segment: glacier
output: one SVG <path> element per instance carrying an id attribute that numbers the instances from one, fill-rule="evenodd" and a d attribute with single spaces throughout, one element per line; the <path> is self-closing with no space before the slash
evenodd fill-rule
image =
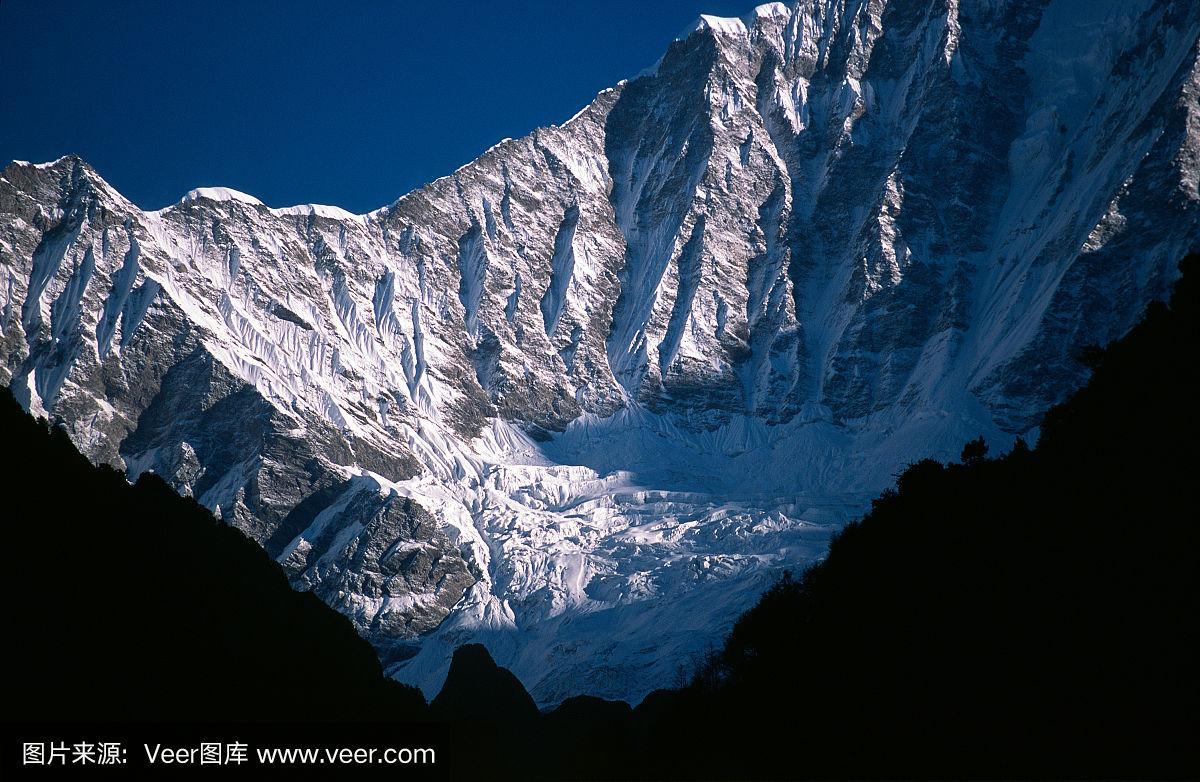
<path id="1" fill-rule="evenodd" d="M 1039 417 L 1087 378 L 1078 350 L 1121 336 L 1175 281 L 1177 260 L 1200 243 L 1200 6 L 1175 0 L 802 0 L 760 6 L 741 18 L 700 17 L 643 74 L 605 90 L 570 120 L 496 145 L 457 171 L 363 216 L 316 204 L 276 208 L 230 188 L 199 187 L 161 211 L 140 210 L 77 156 L 35 165 L 14 160 L 0 175 L 0 377 L 28 410 L 59 422 L 88 457 L 139 475 L 151 470 L 263 545 L 293 580 L 347 615 L 376 648 L 390 675 L 436 693 L 456 645 L 480 641 L 546 706 L 581 693 L 634 700 L 677 679 L 781 573 L 821 558 L 835 531 L 862 511 L 906 463 L 925 456 L 952 460 L 966 441 L 982 434 L 997 449 L 1036 435 Z"/>

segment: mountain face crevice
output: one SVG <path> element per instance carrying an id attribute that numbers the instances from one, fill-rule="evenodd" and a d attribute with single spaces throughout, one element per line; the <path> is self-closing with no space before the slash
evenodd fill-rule
<path id="1" fill-rule="evenodd" d="M 480 641 L 546 705 L 580 692 L 637 699 L 723 633 L 777 571 L 821 556 L 829 536 L 908 461 L 951 457 L 981 432 L 997 447 L 1035 433 L 1042 414 L 1087 379 L 1078 350 L 1120 337 L 1175 280 L 1173 261 L 1200 243 L 1200 6 L 1171 0 L 990 0 L 804 0 L 760 6 L 742 18 L 700 17 L 645 74 L 605 91 L 568 122 L 497 144 L 468 165 L 364 216 L 321 204 L 274 208 L 228 188 L 200 188 L 158 212 L 138 209 L 78 158 L 8 165 L 0 179 L 0 377 L 27 410 L 61 421 L 84 454 L 138 476 L 152 470 L 266 547 L 294 580 L 346 614 L 389 662 L 391 675 L 435 690 L 458 643 Z"/>

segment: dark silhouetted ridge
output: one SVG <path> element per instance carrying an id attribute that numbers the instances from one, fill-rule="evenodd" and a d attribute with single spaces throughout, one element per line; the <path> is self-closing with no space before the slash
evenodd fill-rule
<path id="1" fill-rule="evenodd" d="M 119 471 L 90 464 L 74 447 L 65 433 L 27 415 L 6 389 L 0 390 L 0 430 L 4 437 L 0 469 L 0 495 L 3 499 L 3 563 L 8 667 L 2 709 L 6 720 L 240 720 L 412 720 L 427 710 L 420 692 L 384 678 L 372 648 L 356 634 L 349 621 L 309 594 L 292 590 L 280 568 L 259 546 L 150 474 L 131 486 Z"/>
<path id="2" fill-rule="evenodd" d="M 1196 288 L 1200 257 L 1190 256 L 1170 305 L 1152 304 L 1141 324 L 1111 346 L 1080 356 L 1095 370 L 1087 386 L 1046 416 L 1036 451 L 1020 441 L 1009 454 L 989 460 L 982 440 L 966 444 L 961 465 L 922 461 L 909 467 L 861 521 L 847 527 L 835 540 L 825 562 L 778 584 L 738 621 L 725 646 L 701 667 L 690 688 L 657 695 L 638 709 L 651 723 L 637 741 L 650 776 L 719 777 L 1195 777 L 1200 771 L 1195 746 L 1200 695 L 1196 667 L 1199 563 L 1195 517 L 1196 453 L 1198 445 Z"/>

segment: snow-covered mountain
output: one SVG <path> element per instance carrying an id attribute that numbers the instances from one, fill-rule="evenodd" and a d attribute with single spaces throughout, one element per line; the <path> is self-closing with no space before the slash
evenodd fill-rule
<path id="1" fill-rule="evenodd" d="M 605 91 L 571 120 L 495 146 L 461 169 L 365 216 L 318 204 L 276 209 L 228 188 L 199 188 L 160 212 L 139 210 L 79 158 L 7 166 L 0 181 L 1 378 L 30 410 L 60 420 L 87 455 L 137 474 L 153 470 L 267 547 L 295 581 L 351 617 L 397 678 L 436 690 L 456 644 L 481 641 L 545 704 L 579 692 L 638 699 L 722 635 L 779 571 L 820 557 L 831 533 L 915 457 L 950 457 L 981 432 L 998 447 L 1035 432 L 1040 415 L 1084 380 L 1077 350 L 1121 335 L 1175 280 L 1175 262 L 1200 241 L 1200 4 L 1185 0 L 802 0 L 760 6 L 742 18 L 701 17 L 648 72 Z"/>

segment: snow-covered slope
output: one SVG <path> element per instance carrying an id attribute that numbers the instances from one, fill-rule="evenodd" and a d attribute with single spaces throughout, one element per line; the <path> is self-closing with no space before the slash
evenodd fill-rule
<path id="1" fill-rule="evenodd" d="M 638 699 L 715 641 L 780 570 L 819 558 L 830 536 L 908 461 L 926 455 L 947 458 L 981 432 L 1002 448 L 1084 379 L 1077 349 L 1121 335 L 1174 280 L 1174 262 L 1200 240 L 1200 5 L 1170 0 L 804 0 L 760 6 L 743 18 L 701 17 L 648 72 L 601 94 L 569 122 L 501 143 L 464 168 L 365 216 L 318 204 L 276 209 L 228 188 L 199 188 L 160 212 L 140 211 L 79 158 L 7 166 L 0 181 L 1 376 L 30 410 L 57 418 L 92 459 L 158 473 L 263 544 L 295 580 L 350 616 L 397 677 L 436 690 L 455 644 L 480 640 L 546 704 L 580 692 Z"/>

